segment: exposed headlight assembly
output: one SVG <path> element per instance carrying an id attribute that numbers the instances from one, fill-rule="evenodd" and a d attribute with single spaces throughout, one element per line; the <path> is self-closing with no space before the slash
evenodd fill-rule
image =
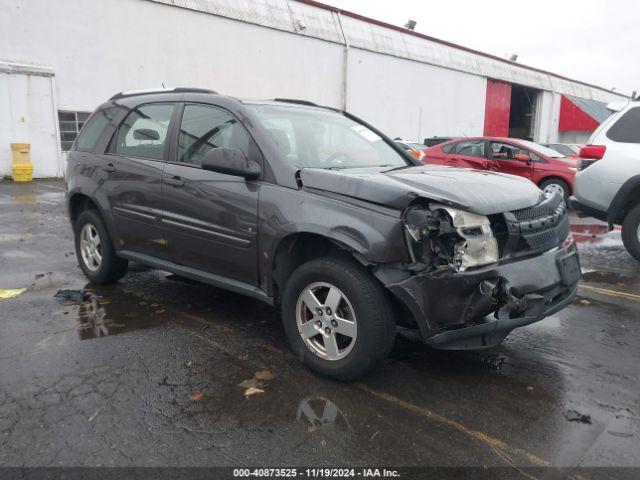
<path id="1" fill-rule="evenodd" d="M 413 262 L 431 265 L 437 268 L 448 265 L 452 266 L 462 272 L 469 268 L 498 262 L 498 248 L 488 217 L 440 204 L 432 204 L 427 207 L 423 206 L 414 206 L 405 212 L 404 220 L 405 224 L 405 233 L 411 257 Z"/>

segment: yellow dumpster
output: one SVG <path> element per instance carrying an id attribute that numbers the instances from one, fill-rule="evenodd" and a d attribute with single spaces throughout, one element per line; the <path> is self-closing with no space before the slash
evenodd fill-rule
<path id="1" fill-rule="evenodd" d="M 11 143 L 12 155 L 12 177 L 15 182 L 27 182 L 32 181 L 33 173 L 33 166 L 30 160 L 30 144 L 26 143 Z"/>
<path id="2" fill-rule="evenodd" d="M 32 181 L 33 175 L 33 165 L 29 163 L 16 164 L 15 162 L 12 166 L 12 178 L 14 182 L 28 182 Z"/>

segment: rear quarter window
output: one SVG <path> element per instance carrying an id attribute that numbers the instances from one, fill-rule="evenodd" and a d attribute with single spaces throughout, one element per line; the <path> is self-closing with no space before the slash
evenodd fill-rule
<path id="1" fill-rule="evenodd" d="M 77 151 L 88 152 L 92 151 L 105 128 L 108 124 L 110 120 L 112 111 L 107 110 L 100 110 L 91 117 L 83 127 L 78 136 L 72 149 Z"/>
<path id="2" fill-rule="evenodd" d="M 620 117 L 609 129 L 606 134 L 608 138 L 614 141 L 624 143 L 640 143 L 640 107 L 634 107 L 629 110 Z"/>

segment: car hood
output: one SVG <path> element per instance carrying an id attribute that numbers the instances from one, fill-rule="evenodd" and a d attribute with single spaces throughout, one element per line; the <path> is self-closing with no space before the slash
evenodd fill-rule
<path id="1" fill-rule="evenodd" d="M 420 197 L 462 208 L 481 215 L 487 215 L 526 208 L 539 203 L 543 197 L 543 193 L 529 180 L 515 176 L 485 171 L 434 165 L 424 165 L 395 170 L 387 168 L 365 168 L 334 170 L 307 168 L 300 170 L 300 177 L 304 188 L 344 195 L 398 209 L 403 209 Z"/>

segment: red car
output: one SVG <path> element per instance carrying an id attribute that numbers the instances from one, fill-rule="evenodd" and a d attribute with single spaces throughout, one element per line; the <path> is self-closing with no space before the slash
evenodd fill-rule
<path id="1" fill-rule="evenodd" d="M 521 176 L 529 179 L 545 191 L 560 191 L 567 199 L 573 192 L 574 176 L 577 170 L 577 160 L 566 157 L 554 150 L 529 141 L 516 139 L 495 137 L 479 137 L 475 138 L 461 138 L 453 140 L 428 148 L 422 161 L 427 163 L 496 171 L 503 173 Z"/>

